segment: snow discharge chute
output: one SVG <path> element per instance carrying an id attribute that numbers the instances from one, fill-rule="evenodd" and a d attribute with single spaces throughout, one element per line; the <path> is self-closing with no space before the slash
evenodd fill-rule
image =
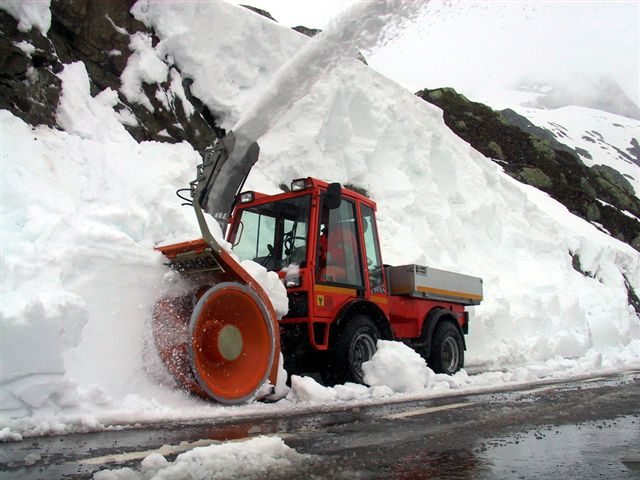
<path id="1" fill-rule="evenodd" d="M 213 206 L 209 211 L 225 230 L 230 208 L 250 169 L 257 159 L 259 150 L 257 143 L 243 145 L 244 155 L 235 161 L 236 169 L 224 169 L 235 145 L 235 136 L 231 132 L 207 152 L 190 189 L 194 207 L 203 239 L 158 248 L 171 261 L 171 267 L 186 278 L 190 286 L 190 291 L 171 297 L 164 297 L 156 305 L 153 317 L 153 337 L 162 361 L 175 379 L 184 387 L 195 394 L 227 404 L 241 403 L 254 398 L 266 380 L 276 385 L 280 349 L 279 330 L 276 314 L 265 291 L 216 240 L 209 230 L 200 202 Z"/>

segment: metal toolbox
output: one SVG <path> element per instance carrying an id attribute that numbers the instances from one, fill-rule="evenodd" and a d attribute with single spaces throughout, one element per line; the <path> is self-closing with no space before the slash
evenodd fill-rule
<path id="1" fill-rule="evenodd" d="M 405 295 L 433 300 L 447 301 L 465 305 L 479 305 L 483 297 L 483 282 L 481 278 L 456 273 L 418 265 L 402 265 L 404 266 L 387 267 L 386 271 L 390 289 L 391 295 Z"/>

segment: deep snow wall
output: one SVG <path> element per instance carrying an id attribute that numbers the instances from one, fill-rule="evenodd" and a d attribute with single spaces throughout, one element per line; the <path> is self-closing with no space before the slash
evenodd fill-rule
<path id="1" fill-rule="evenodd" d="M 177 280 L 167 271 L 153 246 L 199 235 L 191 210 L 181 207 L 173 192 L 192 180 L 200 155 L 186 142 L 172 144 L 135 140 L 121 109 L 123 92 L 107 87 L 97 92 L 83 63 L 75 61 L 55 74 L 62 88 L 54 119 L 61 129 L 31 126 L 7 111 L 0 112 L 2 129 L 2 212 L 1 398 L 0 425 L 34 433 L 62 431 L 68 423 L 94 429 L 97 424 L 177 417 L 193 413 L 202 403 L 175 390 L 151 351 L 146 346 L 153 302 Z M 364 187 L 378 203 L 378 220 L 386 263 L 420 263 L 484 277 L 486 301 L 472 311 L 466 363 L 500 368 L 559 356 L 577 356 L 613 348 L 621 350 L 640 335 L 640 323 L 628 300 L 625 278 L 636 290 L 640 285 L 638 253 L 579 219 L 540 191 L 519 184 L 445 127 L 441 112 L 354 59 L 329 72 L 260 138 L 262 155 L 246 187 L 273 194 L 293 178 L 309 175 Z M 191 90 L 212 111 L 221 112 L 222 126 L 231 126 L 262 92 L 278 69 L 308 38 L 243 9 L 218 2 L 142 3 L 137 7 L 159 39 L 135 36 L 122 84 L 137 85 L 127 101 L 146 108 L 145 91 L 162 75 L 170 76 L 173 69 L 192 81 Z M 572 256 L 578 256 L 585 276 L 574 269 Z M 206 406 L 205 415 L 223 408 Z M 176 83 L 173 99 L 181 97 Z"/>
<path id="2" fill-rule="evenodd" d="M 625 278 L 636 288 L 640 285 L 638 254 L 633 249 L 599 232 L 539 191 L 508 178 L 501 169 L 456 137 L 443 123 L 441 110 L 421 103 L 412 94 L 355 60 L 344 62 L 314 86 L 260 140 L 262 155 L 257 168 L 251 172 L 246 187 L 273 194 L 293 178 L 309 175 L 364 187 L 379 204 L 378 216 L 385 260 L 390 263 L 419 263 L 476 274 L 485 278 L 486 301 L 473 313 L 468 355 L 470 361 L 498 365 L 557 355 L 580 355 L 590 348 L 608 345 L 622 346 L 639 335 L 638 317 L 629 306 Z M 144 21 L 156 28 L 163 43 L 180 46 L 181 56 L 175 57 L 185 74 L 197 76 L 199 87 L 212 91 L 221 74 L 212 72 L 214 63 L 195 62 L 211 50 L 211 44 L 190 43 L 185 32 L 173 33 L 188 24 L 194 38 L 207 31 L 205 10 L 216 8 L 205 5 L 177 10 L 161 4 L 142 2 L 135 8 L 145 9 Z M 266 44 L 273 34 L 286 36 L 292 42 L 311 41 L 265 21 L 264 28 L 248 37 L 243 31 L 229 33 L 235 50 L 249 52 L 242 67 L 252 72 L 263 63 L 251 53 L 253 43 Z M 251 89 L 253 99 L 268 87 L 269 76 L 257 79 Z M 572 256 L 577 256 L 584 271 L 592 273 L 593 278 L 580 273 L 572 267 Z M 217 62 L 234 59 L 221 47 L 213 56 Z M 237 88 L 226 99 L 247 98 L 245 89 Z M 288 58 L 288 50 L 279 58 L 282 65 Z M 196 75 L 207 68 L 210 76 Z"/>

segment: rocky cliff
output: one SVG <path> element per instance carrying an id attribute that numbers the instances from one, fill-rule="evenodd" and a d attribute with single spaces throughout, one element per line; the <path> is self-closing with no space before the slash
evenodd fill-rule
<path id="1" fill-rule="evenodd" d="M 480 103 L 470 101 L 463 95 L 450 88 L 423 89 L 415 95 L 443 109 L 445 123 L 458 135 L 484 155 L 502 166 L 506 173 L 518 180 L 544 191 L 563 204 L 573 213 L 583 218 L 619 239 L 630 244 L 636 249 L 640 249 L 640 201 L 635 194 L 633 187 L 626 178 L 614 169 L 605 165 L 586 167 L 575 151 L 559 142 L 549 131 L 534 126 L 525 118 L 510 110 L 498 112 Z"/>
<path id="2" fill-rule="evenodd" d="M 51 3 L 51 27 L 45 36 L 36 28 L 26 32 L 20 31 L 16 20 L 4 10 L 0 10 L 0 28 L 3 33 L 0 43 L 0 108 L 6 109 L 33 125 L 43 124 L 53 127 L 57 126 L 56 113 L 61 85 L 58 75 L 66 64 L 78 61 L 83 62 L 89 75 L 92 95 L 108 88 L 118 92 L 119 103 L 116 108 L 122 113 L 125 127 L 137 141 L 150 140 L 165 142 L 187 141 L 199 150 L 207 146 L 219 135 L 223 134 L 216 121 L 216 113 L 212 112 L 190 93 L 190 79 L 183 77 L 169 55 L 162 59 L 166 66 L 166 78 L 160 81 L 146 81 L 141 83 L 142 94 L 149 100 L 142 103 L 130 100 L 121 91 L 123 74 L 131 56 L 136 54 L 135 40 L 142 41 L 148 38 L 153 47 L 158 41 L 157 37 L 129 13 L 134 0 L 111 0 L 107 2 L 84 0 L 62 0 Z"/>

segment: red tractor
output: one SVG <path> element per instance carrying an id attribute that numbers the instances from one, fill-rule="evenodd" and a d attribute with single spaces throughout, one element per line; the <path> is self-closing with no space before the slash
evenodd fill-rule
<path id="1" fill-rule="evenodd" d="M 192 391 L 226 403 L 235 403 L 253 397 L 267 378 L 274 384 L 280 347 L 289 373 L 319 371 L 326 383 L 364 382 L 362 365 L 374 355 L 378 339 L 399 340 L 411 346 L 424 357 L 433 371 L 451 374 L 462 368 L 469 320 L 465 307 L 479 304 L 482 299 L 482 279 L 417 265 L 389 266 L 382 261 L 375 215 L 376 202 L 353 190 L 312 178 L 293 180 L 289 192 L 273 195 L 245 191 L 237 195 L 229 223 L 227 239 L 240 259 L 252 260 L 279 274 L 287 289 L 290 309 L 284 318 L 277 320 L 266 294 L 208 232 L 196 190 L 191 192 L 205 239 L 159 248 L 171 261 L 171 265 L 189 279 L 191 290 L 182 296 L 160 300 L 154 316 L 154 333 L 161 356 L 175 377 Z"/>

